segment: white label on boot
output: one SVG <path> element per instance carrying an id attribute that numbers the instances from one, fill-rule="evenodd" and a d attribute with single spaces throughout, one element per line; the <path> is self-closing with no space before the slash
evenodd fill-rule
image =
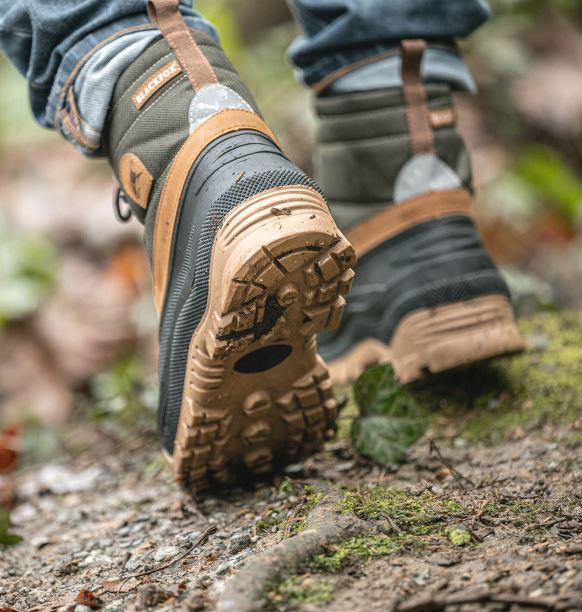
<path id="1" fill-rule="evenodd" d="M 238 94 L 231 89 L 221 84 L 213 84 L 205 87 L 196 93 L 191 103 L 188 116 L 190 127 L 190 134 L 194 132 L 201 124 L 215 114 L 227 109 L 239 109 L 254 112 L 251 106 Z"/>

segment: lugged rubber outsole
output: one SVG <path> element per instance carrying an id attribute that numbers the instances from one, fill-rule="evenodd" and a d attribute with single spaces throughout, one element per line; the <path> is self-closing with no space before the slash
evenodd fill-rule
<path id="1" fill-rule="evenodd" d="M 228 485 L 236 480 L 265 475 L 316 450 L 333 434 L 337 410 L 329 374 L 316 349 L 315 333 L 338 326 L 354 275 L 355 252 L 333 221 L 326 203 L 318 193 L 306 187 L 285 187 L 267 191 L 239 205 L 227 215 L 214 240 L 207 310 L 192 338 L 189 350 L 180 419 L 171 463 L 177 477 L 186 488 L 196 494 L 214 485 Z"/>
<path id="2" fill-rule="evenodd" d="M 391 363 L 400 382 L 406 384 L 425 379 L 432 375 L 469 366 L 496 358 L 522 352 L 525 348 L 525 343 L 516 325 L 510 301 L 503 295 L 492 295 L 430 309 L 420 310 L 406 317 L 398 326 L 389 347 L 374 339 L 362 341 L 348 353 L 329 365 L 333 383 L 339 386 L 351 383 L 369 367 L 382 363 Z"/>

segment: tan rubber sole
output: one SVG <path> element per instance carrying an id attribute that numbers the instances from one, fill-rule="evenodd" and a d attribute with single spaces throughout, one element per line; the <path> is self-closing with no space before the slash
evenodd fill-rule
<path id="1" fill-rule="evenodd" d="M 369 367 L 382 363 L 391 363 L 400 382 L 407 384 L 426 378 L 431 375 L 468 366 L 495 358 L 520 352 L 525 349 L 525 343 L 516 325 L 511 304 L 505 296 L 488 296 L 468 301 L 417 312 L 405 318 L 395 332 L 391 345 L 387 346 L 376 340 L 366 340 L 359 344 L 346 355 L 330 364 L 330 371 L 334 384 L 345 385 L 351 383 Z"/>
<path id="2" fill-rule="evenodd" d="M 337 410 L 328 369 L 317 354 L 315 335 L 324 329 L 335 329 L 339 323 L 354 275 L 355 255 L 352 247 L 337 228 L 322 197 L 313 190 L 303 187 L 287 187 L 266 192 L 238 206 L 225 219 L 215 238 L 207 309 L 190 345 L 179 426 L 171 461 L 177 477 L 190 491 L 200 492 L 213 485 L 227 485 L 237 479 L 269 474 L 280 467 L 318 449 L 333 434 Z"/>

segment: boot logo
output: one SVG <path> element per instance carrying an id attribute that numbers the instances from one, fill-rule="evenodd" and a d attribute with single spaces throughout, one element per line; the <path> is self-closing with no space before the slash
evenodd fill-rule
<path id="1" fill-rule="evenodd" d="M 124 191 L 128 199 L 146 210 L 148 204 L 149 198 L 154 181 L 153 177 L 142 162 L 135 154 L 127 153 L 121 159 L 119 165 L 119 180 Z"/>
<path id="2" fill-rule="evenodd" d="M 159 90 L 176 77 L 182 73 L 182 68 L 177 60 L 173 60 L 161 68 L 144 82 L 139 87 L 134 93 L 132 97 L 132 102 L 139 111 Z"/>
<path id="3" fill-rule="evenodd" d="M 139 200 L 139 196 L 140 198 L 141 187 L 138 181 L 141 176 L 143 176 L 143 172 L 137 172 L 131 168 L 130 173 L 130 181 L 133 191 L 136 195 Z"/>

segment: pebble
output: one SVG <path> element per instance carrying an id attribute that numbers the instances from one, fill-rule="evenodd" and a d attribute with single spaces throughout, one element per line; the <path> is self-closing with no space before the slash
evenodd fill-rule
<path id="1" fill-rule="evenodd" d="M 43 536 L 38 536 L 40 537 L 33 538 L 31 541 L 31 545 L 35 548 L 40 550 L 42 548 L 52 543 L 50 538 Z"/>
<path id="2" fill-rule="evenodd" d="M 222 552 L 227 549 L 226 548 L 226 544 L 222 541 L 220 541 L 220 540 L 213 543 L 212 542 L 212 546 L 216 552 Z"/>
<path id="3" fill-rule="evenodd" d="M 153 558 L 156 562 L 161 562 L 166 560 L 177 555 L 181 551 L 177 547 L 173 546 L 164 547 L 159 549 L 154 553 Z"/>
<path id="4" fill-rule="evenodd" d="M 455 565 L 459 563 L 461 559 L 461 555 L 450 555 L 443 553 L 437 553 L 429 560 L 442 567 L 450 567 Z"/>
<path id="5" fill-rule="evenodd" d="M 245 561 L 252 553 L 251 549 L 246 549 L 241 552 L 231 559 L 229 562 L 232 569 L 239 569 L 243 565 Z"/>
<path id="6" fill-rule="evenodd" d="M 205 574 L 200 576 L 199 575 L 198 582 L 202 587 L 207 588 L 214 583 L 214 579 L 211 575 Z"/>
<path id="7" fill-rule="evenodd" d="M 285 474 L 292 476 L 297 476 L 304 475 L 305 469 L 303 464 L 299 463 L 297 464 L 291 464 L 286 467 L 284 471 Z"/>
<path id="8" fill-rule="evenodd" d="M 225 574 L 230 568 L 230 564 L 228 563 L 222 563 L 215 569 L 214 573 L 219 576 Z"/>
<path id="9" fill-rule="evenodd" d="M 140 569 L 142 565 L 144 560 L 142 556 L 138 555 L 139 556 L 132 557 L 128 560 L 126 564 L 124 569 L 129 573 L 133 573 Z"/>
<path id="10" fill-rule="evenodd" d="M 92 566 L 99 567 L 109 567 L 114 565 L 114 560 L 111 558 L 103 555 L 96 552 L 97 553 L 91 553 L 82 560 L 78 565 L 81 568 L 87 568 Z"/>
<path id="11" fill-rule="evenodd" d="M 250 534 L 246 533 L 242 533 L 234 536 L 230 539 L 229 548 L 229 552 L 233 554 L 239 553 L 247 548 L 251 545 L 251 539 Z"/>
<path id="12" fill-rule="evenodd" d="M 90 607 L 83 605 L 76 605 L 74 608 L 74 612 L 92 612 L 92 610 Z"/>
<path id="13" fill-rule="evenodd" d="M 427 569 L 415 576 L 413 578 L 414 583 L 418 586 L 424 586 L 427 584 L 430 577 L 430 571 Z"/>

